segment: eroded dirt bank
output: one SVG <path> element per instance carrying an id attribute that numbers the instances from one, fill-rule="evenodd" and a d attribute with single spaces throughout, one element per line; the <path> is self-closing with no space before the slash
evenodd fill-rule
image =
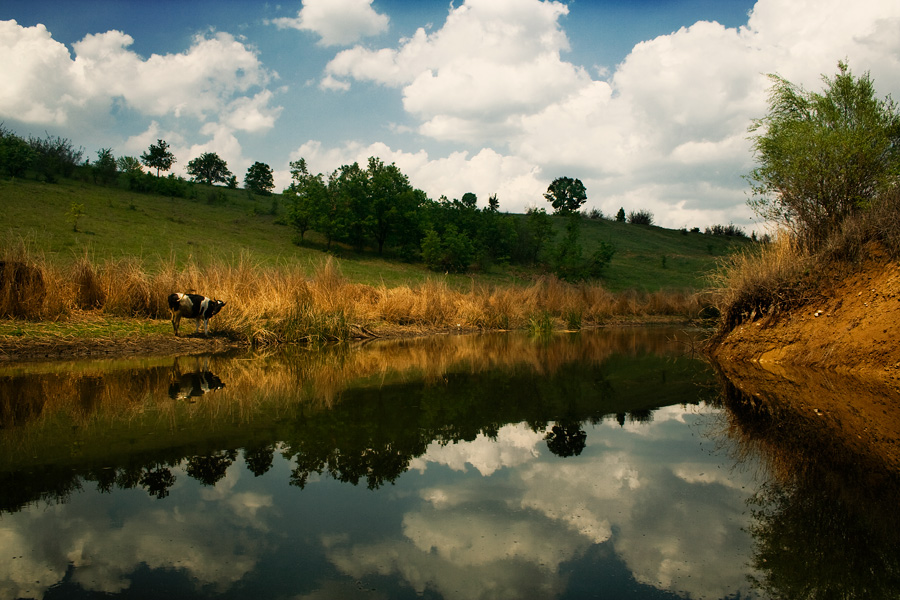
<path id="1" fill-rule="evenodd" d="M 858 270 L 843 277 L 837 275 L 833 284 L 817 293 L 818 297 L 788 314 L 773 318 L 769 316 L 739 325 L 711 350 L 712 356 L 721 363 L 753 362 L 769 370 L 780 365 L 811 367 L 837 372 L 876 377 L 896 389 L 900 389 L 900 266 L 884 261 L 865 264 Z"/>

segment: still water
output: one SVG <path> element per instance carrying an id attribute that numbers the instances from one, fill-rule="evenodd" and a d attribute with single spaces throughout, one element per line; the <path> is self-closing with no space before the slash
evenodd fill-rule
<path id="1" fill-rule="evenodd" d="M 635 598 L 897 598 L 898 594 L 897 470 L 858 446 L 833 448 L 817 414 L 809 419 L 814 434 L 798 435 L 807 425 L 778 399 L 730 378 L 691 352 L 693 341 L 683 331 L 635 328 L 533 338 L 518 334 L 452 336 L 265 354 L 34 364 L 0 369 L 0 598 Z M 825 446 L 833 449 L 825 465 L 816 463 Z"/>

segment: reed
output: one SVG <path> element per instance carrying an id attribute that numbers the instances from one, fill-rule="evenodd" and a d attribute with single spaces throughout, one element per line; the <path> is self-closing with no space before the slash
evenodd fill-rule
<path id="1" fill-rule="evenodd" d="M 698 294 L 686 292 L 611 293 L 599 284 L 570 284 L 553 277 L 540 277 L 528 285 L 498 287 L 474 282 L 468 290 L 453 289 L 444 278 L 434 277 L 416 285 L 374 286 L 351 282 L 342 274 L 339 262 L 329 257 L 310 270 L 294 265 L 264 266 L 245 253 L 235 261 L 177 266 L 173 258 L 150 271 L 137 259 L 96 262 L 87 254 L 75 258 L 70 267 L 50 266 L 22 244 L 5 249 L 0 260 L 27 265 L 38 273 L 43 286 L 39 293 L 14 279 L 3 282 L 0 310 L 4 316 L 40 320 L 77 319 L 84 314 L 161 319 L 169 318 L 167 298 L 174 291 L 199 293 L 227 301 L 227 307 L 210 323 L 214 330 L 257 346 L 289 342 L 319 342 L 344 340 L 377 327 L 406 328 L 416 331 L 521 329 L 566 327 L 573 329 L 598 325 L 612 317 L 640 317 L 657 315 L 695 317 L 703 305 Z"/>

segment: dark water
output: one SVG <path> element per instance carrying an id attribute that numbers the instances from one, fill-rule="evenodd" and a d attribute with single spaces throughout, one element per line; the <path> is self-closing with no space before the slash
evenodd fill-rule
<path id="1" fill-rule="evenodd" d="M 825 434 L 813 418 L 809 436 L 795 418 L 787 435 L 778 424 L 790 418 L 790 408 L 747 392 L 693 354 L 687 334 L 657 328 L 559 334 L 545 340 L 519 335 L 456 336 L 270 354 L 44 364 L 0 369 L 0 600 L 11 598 L 690 598 L 898 598 L 896 472 L 857 448 L 840 447 L 820 466 Z"/>

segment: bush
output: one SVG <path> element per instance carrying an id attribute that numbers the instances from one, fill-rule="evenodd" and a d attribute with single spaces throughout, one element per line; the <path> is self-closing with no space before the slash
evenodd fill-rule
<path id="1" fill-rule="evenodd" d="M 645 210 L 631 211 L 628 216 L 628 221 L 630 224 L 641 225 L 652 225 L 653 221 L 653 214 Z"/>
<path id="2" fill-rule="evenodd" d="M 735 237 L 747 237 L 745 231 L 740 227 L 733 224 L 730 224 L 726 226 L 717 224 L 706 228 L 704 233 L 708 235 Z"/>
<path id="3" fill-rule="evenodd" d="M 875 198 L 896 186 L 900 171 L 900 154 L 897 150 L 897 137 L 900 130 L 900 110 L 890 98 L 881 101 L 875 97 L 874 86 L 868 74 L 855 79 L 845 62 L 838 62 L 839 73 L 833 78 L 823 78 L 827 86 L 822 94 L 808 92 L 776 75 L 769 75 L 773 83 L 770 93 L 768 114 L 752 124 L 750 132 L 760 131 L 752 144 L 759 165 L 748 176 L 754 196 L 749 203 L 760 216 L 785 226 L 808 251 L 815 252 L 830 234 L 840 229 L 844 219 L 869 205 Z"/>
<path id="4" fill-rule="evenodd" d="M 34 153 L 33 167 L 39 177 L 43 177 L 46 182 L 53 183 L 61 177 L 71 177 L 83 156 L 83 148 L 76 149 L 70 140 L 60 137 L 53 137 L 47 134 L 45 138 L 38 138 L 30 137 L 28 142 Z"/>

